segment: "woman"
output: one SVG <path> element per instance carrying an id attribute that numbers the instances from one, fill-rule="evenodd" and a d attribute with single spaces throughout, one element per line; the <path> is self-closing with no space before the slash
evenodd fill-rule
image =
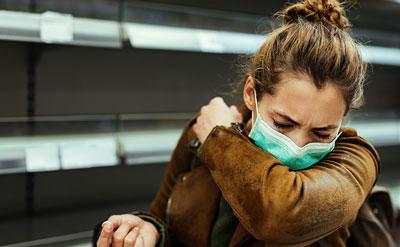
<path id="1" fill-rule="evenodd" d="M 242 86 L 244 104 L 238 107 L 228 107 L 221 98 L 215 98 L 192 119 L 184 130 L 170 161 L 165 178 L 148 212 L 135 211 L 130 214 L 112 216 L 104 223 L 97 245 L 106 247 L 111 242 L 115 246 L 344 246 L 349 236 L 349 227 L 354 221 L 360 208 L 376 182 L 380 168 L 379 158 L 374 148 L 358 135 L 355 130 L 341 127 L 342 120 L 350 110 L 361 105 L 363 97 L 363 85 L 366 69 L 355 42 L 346 30 L 350 25 L 340 4 L 335 0 L 307 0 L 289 6 L 279 13 L 283 18 L 283 25 L 271 33 L 269 38 L 258 50 L 252 58 Z"/>

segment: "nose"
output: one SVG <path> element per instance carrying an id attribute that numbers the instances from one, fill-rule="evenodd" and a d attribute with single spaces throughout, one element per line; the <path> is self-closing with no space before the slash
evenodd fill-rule
<path id="1" fill-rule="evenodd" d="M 302 131 L 297 131 L 289 134 L 288 136 L 298 147 L 302 147 L 309 143 L 310 141 L 306 134 L 301 132 Z"/>

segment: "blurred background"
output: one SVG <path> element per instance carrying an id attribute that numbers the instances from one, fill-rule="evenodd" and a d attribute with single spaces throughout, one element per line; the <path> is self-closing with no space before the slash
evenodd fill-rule
<path id="1" fill-rule="evenodd" d="M 88 246 L 95 224 L 113 214 L 126 213 L 135 209 L 147 209 L 163 178 L 167 162 L 185 123 L 203 105 L 213 97 L 219 95 L 234 103 L 228 96 L 231 87 L 241 76 L 238 66 L 242 54 L 253 53 L 266 38 L 272 26 L 279 24 L 270 16 L 284 6 L 285 1 L 237 0 L 228 1 L 160 0 L 137 1 L 125 0 L 0 0 L 0 195 L 0 246 Z M 354 26 L 352 35 L 361 41 L 363 59 L 371 65 L 366 90 L 366 105 L 360 110 L 352 113 L 346 124 L 356 128 L 360 134 L 375 145 L 381 155 L 382 169 L 378 184 L 388 186 L 395 206 L 400 207 L 400 0 L 364 0 L 351 7 L 348 14 Z"/>

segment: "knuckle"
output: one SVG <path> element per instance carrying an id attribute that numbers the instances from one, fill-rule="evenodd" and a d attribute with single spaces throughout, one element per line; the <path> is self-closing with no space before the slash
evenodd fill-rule
<path id="1" fill-rule="evenodd" d="M 112 215 L 107 219 L 112 222 L 114 221 L 119 217 L 116 215 Z"/>
<path id="2" fill-rule="evenodd" d="M 131 227 L 136 225 L 140 223 L 141 221 L 141 219 L 137 219 L 131 218 L 133 219 L 128 219 L 126 223 Z"/>
<path id="3" fill-rule="evenodd" d="M 118 221 L 120 225 L 125 224 L 130 226 L 139 221 L 137 220 L 141 218 L 134 215 L 126 214 L 122 214 L 124 215 L 120 215 L 118 216 L 119 221 Z"/>
<path id="4" fill-rule="evenodd" d="M 135 239 L 133 237 L 129 236 L 127 236 L 124 240 L 124 244 L 127 245 L 131 245 L 135 243 Z"/>
<path id="5" fill-rule="evenodd" d="M 219 96 L 215 97 L 209 102 L 213 103 L 217 103 L 222 101 L 224 100 L 220 97 Z"/>
<path id="6" fill-rule="evenodd" d="M 122 243 L 122 242 L 124 238 L 125 237 L 119 234 L 115 234 L 113 237 L 113 240 L 117 243 Z"/>
<path id="7" fill-rule="evenodd" d="M 136 224 L 136 225 L 138 228 L 138 230 L 142 228 L 143 228 L 143 226 L 148 222 L 144 220 L 141 220 L 141 221 Z"/>
<path id="8" fill-rule="evenodd" d="M 128 224 L 136 219 L 133 217 L 135 216 L 127 214 L 123 214 L 122 216 L 121 214 L 122 222 L 124 223 L 128 223 Z"/>
<path id="9" fill-rule="evenodd" d="M 202 106 L 200 110 L 201 113 L 205 113 L 207 111 L 207 107 L 206 106 Z"/>

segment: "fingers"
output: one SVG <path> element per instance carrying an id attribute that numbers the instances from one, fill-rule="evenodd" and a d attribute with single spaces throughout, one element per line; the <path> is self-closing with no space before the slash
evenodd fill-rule
<path id="1" fill-rule="evenodd" d="M 117 229 L 113 235 L 112 242 L 112 246 L 115 247 L 122 247 L 124 243 L 124 240 L 128 233 L 131 229 L 132 226 L 126 223 L 124 223 Z"/>
<path id="2" fill-rule="evenodd" d="M 152 247 L 156 246 L 158 239 L 159 241 L 160 235 L 156 227 L 151 223 L 147 223 L 144 227 L 140 229 L 140 235 L 143 239 L 144 245 L 146 247 Z"/>
<path id="3" fill-rule="evenodd" d="M 211 99 L 209 103 L 212 104 L 219 103 L 217 104 L 221 103 L 225 103 L 222 97 L 215 97 Z"/>
<path id="4" fill-rule="evenodd" d="M 131 225 L 131 226 L 140 224 L 141 221 L 142 223 L 142 219 L 140 217 L 130 214 L 124 214 L 120 215 L 113 215 L 109 217 L 107 221 L 111 222 L 113 224 L 114 228 L 117 228 L 124 223 L 127 223 Z"/>
<path id="5" fill-rule="evenodd" d="M 113 215 L 109 217 L 107 221 L 112 223 L 114 227 L 115 228 L 121 225 L 122 223 L 123 218 L 122 215 Z"/>
<path id="6" fill-rule="evenodd" d="M 143 220 L 139 217 L 129 214 L 122 215 L 113 215 L 106 220 L 102 225 L 102 230 L 98 239 L 97 244 L 98 247 L 109 247 L 112 241 L 112 246 L 121 247 L 125 244 L 125 240 L 127 236 L 129 236 L 126 241 L 129 243 L 132 242 L 131 246 L 134 246 L 135 240 L 136 239 L 135 235 L 137 230 L 130 233 L 133 227 L 138 227 L 143 224 Z"/>
<path id="7" fill-rule="evenodd" d="M 111 222 L 107 221 L 105 221 L 102 225 L 102 230 L 100 234 L 99 238 L 97 242 L 97 247 L 109 247 L 109 244 L 111 240 L 113 233 L 113 226 Z"/>
<path id="8" fill-rule="evenodd" d="M 229 107 L 232 113 L 236 114 L 240 114 L 236 106 L 234 105 L 232 105 Z"/>
<path id="9" fill-rule="evenodd" d="M 225 108 L 227 109 L 228 107 L 224 101 L 223 98 L 219 97 L 213 97 L 208 104 L 201 107 L 200 109 L 200 113 L 202 114 L 206 114 L 213 109 L 218 108 Z"/>
<path id="10" fill-rule="evenodd" d="M 205 114 L 207 111 L 207 106 L 202 106 L 200 110 L 200 112 L 201 114 Z"/>
<path id="11" fill-rule="evenodd" d="M 134 247 L 138 236 L 139 236 L 139 229 L 138 227 L 134 227 L 126 236 L 124 240 L 124 247 Z"/>
<path id="12" fill-rule="evenodd" d="M 229 107 L 224 101 L 221 97 L 214 97 L 208 105 L 201 107 L 200 113 L 197 117 L 196 121 L 193 125 L 192 128 L 197 137 L 201 143 L 205 143 L 204 142 L 209 134 L 215 126 L 222 126 L 229 127 L 232 122 L 242 122 L 242 116 L 239 112 L 236 107 Z"/>
<path id="13" fill-rule="evenodd" d="M 134 246 L 135 247 L 144 247 L 144 240 L 142 236 L 140 235 L 139 235 L 136 240 L 136 242 Z"/>

